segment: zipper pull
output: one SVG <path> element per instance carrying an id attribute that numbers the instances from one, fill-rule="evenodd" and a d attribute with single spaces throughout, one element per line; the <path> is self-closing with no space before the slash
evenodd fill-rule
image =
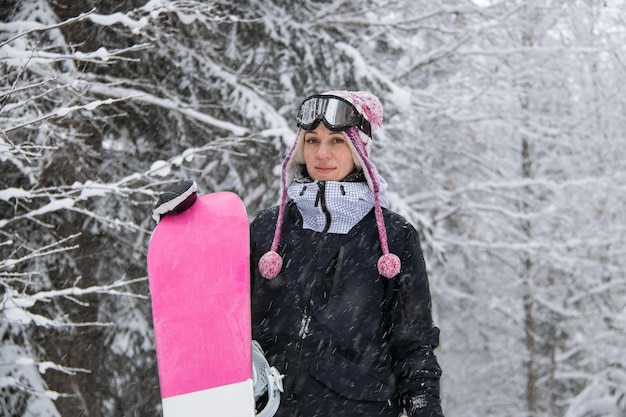
<path id="1" fill-rule="evenodd" d="M 324 196 L 325 190 L 325 182 L 323 181 L 319 181 L 318 184 L 319 189 L 317 194 L 314 206 L 317 207 L 318 207 L 320 202 Z"/>
<path id="2" fill-rule="evenodd" d="M 309 332 L 309 325 L 311 320 L 311 316 L 310 315 L 305 313 L 303 316 L 301 323 L 301 328 L 299 332 L 299 337 L 304 340 L 307 336 Z"/>

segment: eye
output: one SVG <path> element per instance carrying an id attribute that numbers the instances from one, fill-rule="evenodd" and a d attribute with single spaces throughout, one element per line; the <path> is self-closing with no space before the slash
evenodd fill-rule
<path id="1" fill-rule="evenodd" d="M 310 137 L 305 137 L 304 140 L 306 144 L 317 144 L 319 142 L 317 138 L 313 136 L 308 136 Z"/>
<path id="2" fill-rule="evenodd" d="M 343 136 L 337 136 L 332 139 L 332 143 L 335 144 L 339 144 L 337 145 L 344 144 L 346 142 Z"/>

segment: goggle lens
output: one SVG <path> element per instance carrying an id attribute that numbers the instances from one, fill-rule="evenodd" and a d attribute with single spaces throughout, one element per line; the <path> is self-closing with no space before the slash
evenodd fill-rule
<path id="1" fill-rule="evenodd" d="M 352 104 L 340 97 L 328 95 L 319 95 L 307 98 L 301 105 L 297 114 L 297 122 L 298 126 L 306 130 L 312 130 L 322 121 L 329 130 L 336 131 L 343 131 L 350 127 L 357 126 L 366 134 L 371 136 L 371 128 L 369 123 L 356 109 Z"/>

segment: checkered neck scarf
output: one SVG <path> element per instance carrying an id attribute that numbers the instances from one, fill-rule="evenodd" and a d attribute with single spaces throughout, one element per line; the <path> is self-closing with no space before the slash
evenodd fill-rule
<path id="1" fill-rule="evenodd" d="M 342 181 L 325 181 L 325 205 L 330 215 L 331 223 L 328 233 L 341 234 L 346 234 L 366 215 L 374 208 L 374 195 L 366 182 L 358 176 Z M 320 233 L 325 229 L 327 218 L 319 201 L 318 195 L 321 191 L 319 182 L 313 181 L 309 178 L 298 174 L 293 183 L 289 186 L 287 191 L 289 199 L 294 201 L 303 219 L 303 227 Z M 387 188 L 387 184 L 381 177 L 381 197 Z M 388 207 L 385 199 L 381 198 L 381 206 Z"/>

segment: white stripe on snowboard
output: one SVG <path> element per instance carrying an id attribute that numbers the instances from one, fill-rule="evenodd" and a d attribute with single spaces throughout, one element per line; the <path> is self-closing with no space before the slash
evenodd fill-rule
<path id="1" fill-rule="evenodd" d="M 163 415 L 167 417 L 254 417 L 253 383 L 251 379 L 242 382 L 233 384 L 176 396 L 163 399 Z"/>

